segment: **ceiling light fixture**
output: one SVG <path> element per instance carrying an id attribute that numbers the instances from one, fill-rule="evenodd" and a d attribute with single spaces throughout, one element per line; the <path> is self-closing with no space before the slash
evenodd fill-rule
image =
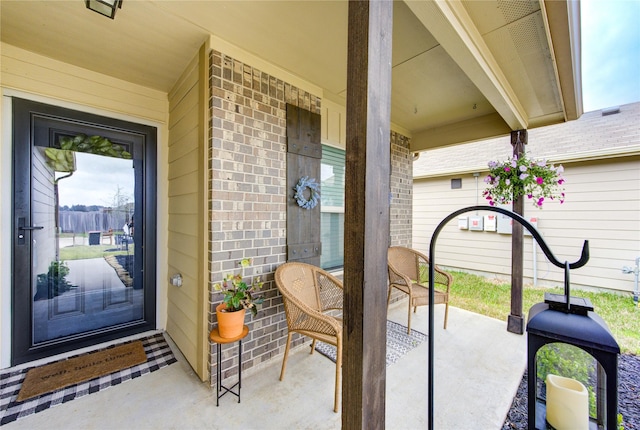
<path id="1" fill-rule="evenodd" d="M 87 8 L 107 17 L 114 19 L 115 15 L 117 9 L 122 7 L 122 0 L 85 0 L 86 6 Z"/>

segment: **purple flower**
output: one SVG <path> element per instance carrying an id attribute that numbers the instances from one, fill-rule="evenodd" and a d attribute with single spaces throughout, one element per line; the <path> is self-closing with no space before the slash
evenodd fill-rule
<path id="1" fill-rule="evenodd" d="M 505 181 L 505 182 L 507 186 L 510 185 L 510 179 L 507 178 Z"/>
<path id="2" fill-rule="evenodd" d="M 498 164 L 496 161 L 489 161 L 488 163 L 488 167 L 491 169 L 495 168 Z"/>
<path id="3" fill-rule="evenodd" d="M 505 165 L 504 170 L 505 172 L 509 172 L 511 171 L 510 167 L 506 166 Z"/>
<path id="4" fill-rule="evenodd" d="M 520 180 L 522 180 L 526 179 L 529 175 L 530 174 L 524 173 L 523 173 L 519 176 Z"/>
<path id="5" fill-rule="evenodd" d="M 522 166 L 519 166 L 519 168 L 521 172 L 525 172 L 527 169 L 528 168 L 524 165 L 520 165 Z"/>
<path id="6" fill-rule="evenodd" d="M 514 168 L 518 167 L 517 166 L 517 157 L 513 157 L 515 158 L 511 161 L 511 166 Z"/>
<path id="7" fill-rule="evenodd" d="M 558 182 L 559 185 L 561 185 L 566 181 L 563 179 L 559 179 Z"/>
<path id="8" fill-rule="evenodd" d="M 544 201 L 544 197 L 540 197 L 537 202 L 537 206 L 542 206 L 542 205 Z"/>
<path id="9" fill-rule="evenodd" d="M 536 181 L 538 185 L 542 185 L 544 181 L 542 177 L 536 177 Z"/>

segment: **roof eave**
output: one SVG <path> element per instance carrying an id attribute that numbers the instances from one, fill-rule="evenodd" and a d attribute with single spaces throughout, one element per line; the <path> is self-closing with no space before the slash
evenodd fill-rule
<path id="1" fill-rule="evenodd" d="M 550 40 L 550 47 L 554 60 L 558 83 L 562 101 L 565 121 L 578 119 L 583 113 L 582 87 L 581 76 L 581 40 L 580 1 L 567 1 L 545 0 L 540 4 L 544 11 L 543 15 L 548 33 L 548 40 Z"/>

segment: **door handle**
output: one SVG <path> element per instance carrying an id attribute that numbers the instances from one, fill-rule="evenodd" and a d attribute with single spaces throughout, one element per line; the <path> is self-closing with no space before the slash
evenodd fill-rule
<path id="1" fill-rule="evenodd" d="M 18 234 L 17 241 L 18 245 L 24 245 L 25 243 L 25 236 L 24 231 L 27 231 L 40 230 L 44 228 L 44 226 L 26 226 L 25 223 L 25 217 L 19 217 L 18 220 Z"/>

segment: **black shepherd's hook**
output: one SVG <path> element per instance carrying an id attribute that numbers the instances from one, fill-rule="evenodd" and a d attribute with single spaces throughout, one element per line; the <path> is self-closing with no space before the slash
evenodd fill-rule
<path id="1" fill-rule="evenodd" d="M 549 261 L 554 265 L 565 270 L 564 283 L 564 287 L 566 299 L 566 307 L 570 306 L 569 269 L 574 269 L 582 267 L 589 261 L 589 248 L 587 239 L 584 242 L 580 259 L 573 263 L 563 262 L 559 261 L 553 254 L 541 235 L 536 228 L 520 215 L 509 210 L 493 206 L 471 206 L 455 211 L 442 220 L 435 229 L 431 239 L 429 251 L 429 322 L 428 343 L 429 347 L 428 356 L 428 430 L 434 430 L 434 328 L 434 310 L 435 248 L 436 239 L 444 226 L 452 219 L 464 213 L 481 210 L 497 212 L 508 216 L 522 225 L 531 233 Z"/>

